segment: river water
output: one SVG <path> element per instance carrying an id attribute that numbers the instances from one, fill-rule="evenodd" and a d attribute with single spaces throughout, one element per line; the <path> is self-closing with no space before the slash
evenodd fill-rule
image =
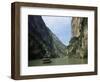
<path id="1" fill-rule="evenodd" d="M 32 60 L 28 62 L 28 66 L 46 66 L 59 65 L 74 65 L 83 64 L 87 64 L 88 62 L 86 58 L 85 59 L 75 58 L 70 58 L 68 56 L 57 58 L 55 58 L 50 59 L 51 61 L 51 63 L 45 63 L 44 65 L 43 60 L 44 59 Z"/>

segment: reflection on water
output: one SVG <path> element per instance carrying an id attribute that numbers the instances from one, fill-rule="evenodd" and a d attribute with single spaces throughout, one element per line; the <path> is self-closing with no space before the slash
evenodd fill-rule
<path id="1" fill-rule="evenodd" d="M 56 58 L 49 59 L 52 61 L 49 63 L 45 63 L 44 65 L 43 60 L 44 59 L 33 60 L 28 62 L 28 66 L 45 66 L 58 65 L 69 65 L 82 64 L 87 64 L 88 63 L 87 59 L 73 58 L 69 58 L 67 55 L 66 57 Z"/>

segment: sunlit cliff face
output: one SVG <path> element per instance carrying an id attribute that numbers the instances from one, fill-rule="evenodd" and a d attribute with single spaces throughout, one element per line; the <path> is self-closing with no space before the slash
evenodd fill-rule
<path id="1" fill-rule="evenodd" d="M 77 48 L 73 50 L 77 53 L 75 54 L 79 54 L 79 56 L 83 58 L 84 57 L 88 55 L 87 53 L 88 51 L 87 52 L 88 42 L 88 22 L 87 24 L 88 20 L 87 22 L 88 19 L 83 17 L 73 17 L 72 20 L 72 39 L 75 38 L 77 38 L 77 40 L 74 40 L 74 43 L 77 47 Z M 74 48 L 76 46 L 73 45 L 72 47 Z M 75 41 L 79 43 L 76 44 L 75 43 Z M 76 45 L 78 44 L 79 46 Z"/>

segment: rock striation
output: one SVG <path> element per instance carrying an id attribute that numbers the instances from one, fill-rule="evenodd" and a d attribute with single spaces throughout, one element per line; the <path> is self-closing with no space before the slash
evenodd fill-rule
<path id="1" fill-rule="evenodd" d="M 77 57 L 82 58 L 86 58 L 88 54 L 88 41 L 87 43 L 88 39 L 88 22 L 87 24 L 88 20 L 89 19 L 82 17 L 72 17 L 72 37 L 70 41 L 68 47 L 67 45 L 67 50 L 66 50 L 68 55 L 71 57 Z"/>

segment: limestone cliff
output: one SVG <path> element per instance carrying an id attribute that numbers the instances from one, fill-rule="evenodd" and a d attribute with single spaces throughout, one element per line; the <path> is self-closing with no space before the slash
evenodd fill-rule
<path id="1" fill-rule="evenodd" d="M 72 57 L 78 57 L 83 58 L 87 57 L 88 47 L 87 49 L 88 45 L 87 43 L 89 42 L 87 42 L 88 38 L 88 22 L 87 24 L 88 20 L 87 18 L 79 17 L 72 17 L 72 37 L 70 41 L 68 47 L 67 45 L 67 50 L 66 50 L 68 55 Z"/>
<path id="2" fill-rule="evenodd" d="M 56 37 L 56 35 L 51 31 L 50 30 L 46 25 L 41 16 L 39 16 L 29 15 L 28 18 L 28 55 L 29 53 L 28 58 L 29 60 L 38 59 L 44 58 L 45 56 L 49 56 L 51 58 L 55 58 L 60 57 L 64 55 L 65 55 L 65 48 L 66 48 L 64 44 L 60 41 L 58 37 Z"/>

